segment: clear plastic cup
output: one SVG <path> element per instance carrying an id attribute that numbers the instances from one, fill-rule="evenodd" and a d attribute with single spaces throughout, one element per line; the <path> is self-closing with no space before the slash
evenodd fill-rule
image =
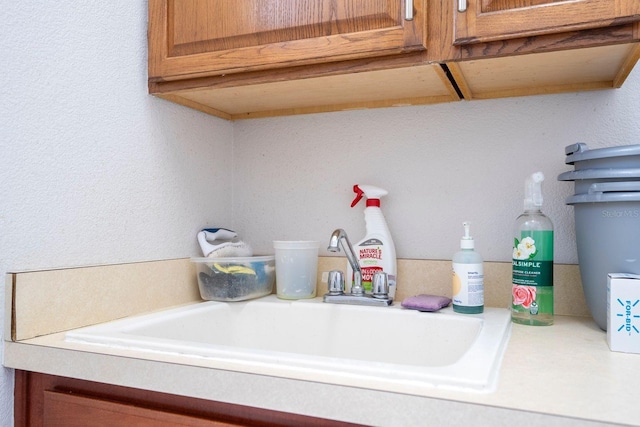
<path id="1" fill-rule="evenodd" d="M 276 273 L 276 283 L 277 297 L 284 299 L 301 299 L 312 298 L 316 296 L 317 267 L 319 246 L 319 242 L 315 241 L 274 241 Z"/>

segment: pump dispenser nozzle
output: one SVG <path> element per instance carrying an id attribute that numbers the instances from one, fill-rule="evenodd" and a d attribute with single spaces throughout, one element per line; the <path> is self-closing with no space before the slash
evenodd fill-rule
<path id="1" fill-rule="evenodd" d="M 544 174 L 541 172 L 535 172 L 529 177 L 527 179 L 525 183 L 525 189 L 524 210 L 536 210 L 540 208 L 543 204 L 542 188 L 541 187 L 544 180 Z"/>
<path id="2" fill-rule="evenodd" d="M 463 222 L 464 231 L 464 235 L 461 239 L 460 245 L 461 249 L 473 249 L 474 247 L 474 242 L 473 237 L 470 236 L 470 223 L 468 222 Z"/>

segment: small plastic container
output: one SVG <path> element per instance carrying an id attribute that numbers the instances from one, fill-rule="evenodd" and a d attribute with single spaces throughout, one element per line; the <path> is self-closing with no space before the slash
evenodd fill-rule
<path id="1" fill-rule="evenodd" d="M 222 301 L 240 301 L 262 297 L 272 293 L 275 276 L 275 256 L 256 256 L 252 257 L 216 258 L 203 257 L 190 259 L 195 263 L 200 294 L 203 300 Z"/>
<path id="2" fill-rule="evenodd" d="M 276 265 L 276 283 L 277 297 L 283 299 L 291 299 L 289 300 L 311 298 L 316 297 L 318 252 L 319 250 L 319 242 L 315 241 L 273 241 L 275 251 Z"/>

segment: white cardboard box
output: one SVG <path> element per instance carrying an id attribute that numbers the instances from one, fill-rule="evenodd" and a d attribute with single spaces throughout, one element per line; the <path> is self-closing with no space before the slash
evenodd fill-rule
<path id="1" fill-rule="evenodd" d="M 607 328 L 607 341 L 610 348 L 613 351 L 632 353 L 640 353 L 640 275 L 623 273 L 609 273 L 607 283 L 607 317 L 608 321 Z"/>

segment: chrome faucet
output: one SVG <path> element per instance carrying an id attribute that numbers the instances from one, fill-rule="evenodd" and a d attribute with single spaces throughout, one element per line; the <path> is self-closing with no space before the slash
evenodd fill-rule
<path id="1" fill-rule="evenodd" d="M 355 295 L 364 295 L 365 291 L 362 285 L 362 271 L 359 262 L 345 231 L 342 229 L 337 229 L 332 233 L 327 250 L 331 252 L 340 252 L 339 244 L 342 244 L 343 249 L 353 271 L 354 277 L 354 283 L 351 289 L 351 293 Z"/>
<path id="2" fill-rule="evenodd" d="M 332 233 L 327 250 L 331 252 L 339 252 L 341 244 L 353 272 L 353 283 L 350 293 L 344 293 L 344 276 L 342 272 L 336 270 L 329 272 L 329 277 L 328 281 L 329 293 L 325 294 L 323 300 L 329 303 L 356 304 L 361 305 L 387 306 L 392 304 L 392 300 L 388 295 L 388 282 L 386 274 L 382 272 L 374 274 L 373 283 L 373 295 L 366 295 L 362 280 L 362 271 L 356 254 L 347 236 L 346 232 L 342 229 L 337 229 Z"/>

